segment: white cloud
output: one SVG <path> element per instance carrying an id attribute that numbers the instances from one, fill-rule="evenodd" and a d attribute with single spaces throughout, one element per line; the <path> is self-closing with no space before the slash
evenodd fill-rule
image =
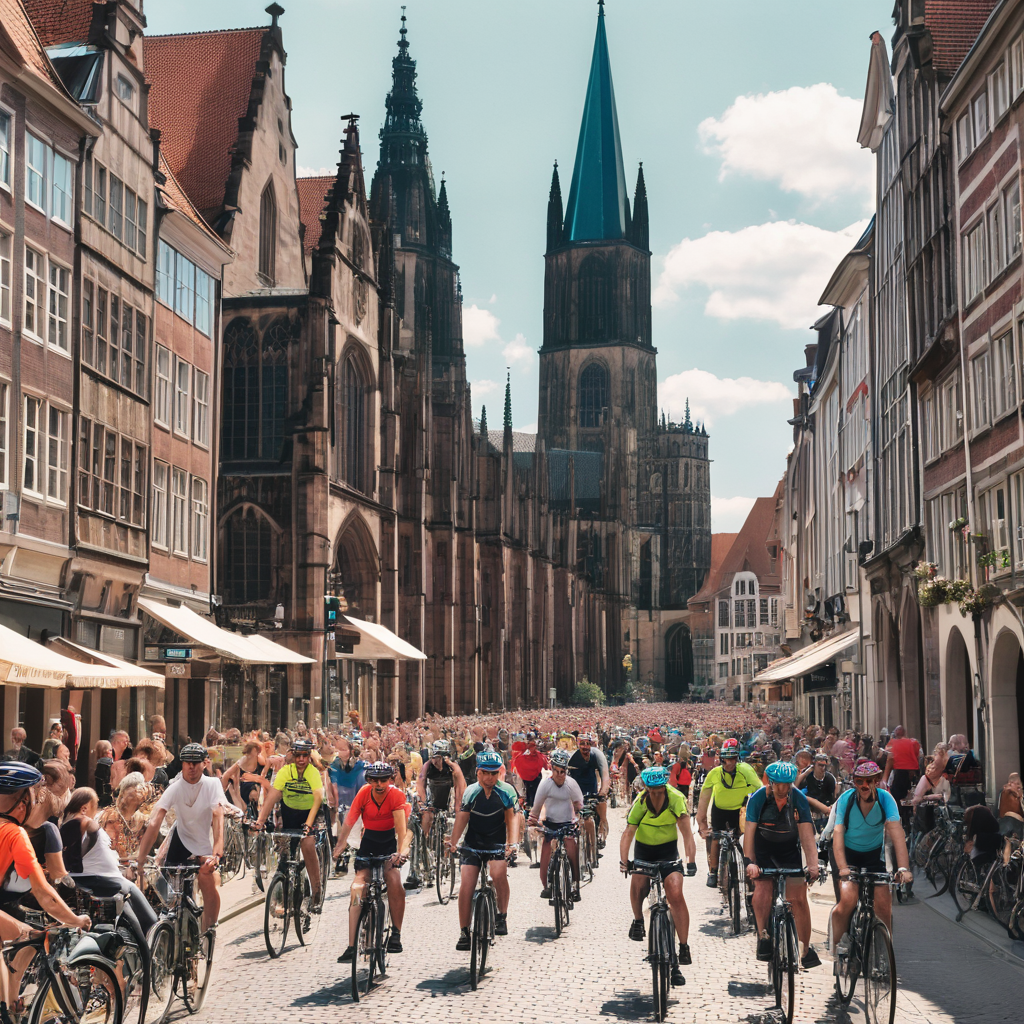
<path id="1" fill-rule="evenodd" d="M 745 497 L 720 498 L 712 494 L 711 501 L 711 511 L 712 531 L 716 533 L 734 533 L 740 530 L 746 518 L 756 499 Z"/>
<path id="2" fill-rule="evenodd" d="M 538 423 L 535 422 L 522 426 L 514 428 L 519 432 L 530 434 L 536 434 L 538 429 Z"/>
<path id="3" fill-rule="evenodd" d="M 518 332 L 514 339 L 503 347 L 503 355 L 509 365 L 518 365 L 525 369 L 532 367 L 535 353 L 533 349 L 527 344 L 525 336 Z"/>
<path id="4" fill-rule="evenodd" d="M 463 309 L 463 336 L 464 344 L 470 347 L 481 347 L 489 341 L 500 341 L 498 330 L 500 320 L 491 312 L 474 304 Z"/>
<path id="5" fill-rule="evenodd" d="M 873 204 L 874 180 L 874 157 L 856 143 L 863 101 L 841 96 L 831 84 L 821 83 L 806 87 L 793 87 L 782 91 L 738 97 L 720 118 L 706 118 L 697 129 L 705 151 L 721 158 L 720 181 L 733 172 L 776 183 L 785 191 L 797 193 L 817 203 L 852 196 L 863 200 L 866 209 Z"/>
<path id="6" fill-rule="evenodd" d="M 717 417 L 730 415 L 753 406 L 790 403 L 793 396 L 791 388 L 782 382 L 758 380 L 750 377 L 721 378 L 707 371 L 694 368 L 670 376 L 659 384 L 659 405 L 676 421 L 682 420 L 687 399 L 690 405 L 691 418 L 710 425 Z"/>
<path id="7" fill-rule="evenodd" d="M 296 174 L 297 178 L 314 177 L 335 176 L 337 172 L 336 168 L 332 169 L 326 167 L 322 167 L 318 169 L 296 165 Z"/>
<path id="8" fill-rule="evenodd" d="M 481 398 L 496 393 L 500 390 L 500 384 L 494 380 L 483 380 L 471 381 L 471 388 L 474 398 Z"/>
<path id="9" fill-rule="evenodd" d="M 704 314 L 727 320 L 745 318 L 771 320 L 786 328 L 806 328 L 823 313 L 817 302 L 835 267 L 864 231 L 866 220 L 836 232 L 794 221 L 774 221 L 734 231 L 713 231 L 697 239 L 685 238 L 668 252 L 654 296 L 655 305 L 666 306 L 676 299 L 680 290 L 697 284 L 710 290 Z"/>

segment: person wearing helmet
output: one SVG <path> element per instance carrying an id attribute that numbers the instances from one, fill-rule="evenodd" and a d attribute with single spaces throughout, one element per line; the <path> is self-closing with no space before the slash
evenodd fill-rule
<path id="1" fill-rule="evenodd" d="M 278 771 L 264 801 L 254 827 L 256 831 L 262 830 L 276 805 L 280 800 L 282 827 L 288 831 L 300 831 L 305 833 L 299 843 L 311 888 L 311 906 L 320 904 L 320 870 L 313 831 L 323 800 L 324 788 L 322 775 L 311 762 L 313 743 L 309 738 L 297 737 L 291 743 L 292 760 Z"/>
<path id="2" fill-rule="evenodd" d="M 858 764 L 853 770 L 853 787 L 842 794 L 836 802 L 832 852 L 841 882 L 840 900 L 832 911 L 832 930 L 835 947 L 840 954 L 848 948 L 849 940 L 841 946 L 858 900 L 858 885 L 850 880 L 850 866 L 873 872 L 886 872 L 885 843 L 887 837 L 892 843 L 897 865 L 896 882 L 913 881 L 904 832 L 896 799 L 880 786 L 883 771 L 875 762 L 867 760 Z M 888 885 L 875 886 L 875 914 L 891 928 L 891 891 Z"/>
<path id="3" fill-rule="evenodd" d="M 488 860 L 497 903 L 495 934 L 507 935 L 507 912 L 510 894 L 507 872 L 507 860 L 518 843 L 517 793 L 510 784 L 498 779 L 504 761 L 499 753 L 486 751 L 477 755 L 477 782 L 465 789 L 449 842 L 449 849 L 454 852 L 460 838 L 465 830 L 465 842 L 460 854 L 461 882 L 458 902 L 460 933 L 456 948 L 459 952 L 469 950 L 471 942 L 469 929 L 474 893 L 482 861 Z M 496 850 L 500 847 L 503 852 L 492 857 L 474 851 Z"/>
<path id="4" fill-rule="evenodd" d="M 577 812 L 583 808 L 583 795 L 578 784 L 567 774 L 570 757 L 568 750 L 556 749 L 550 754 L 551 776 L 543 779 L 537 789 L 529 820 L 530 825 L 536 827 L 542 822 L 546 830 L 555 831 L 571 826 L 577 822 Z M 574 837 L 566 836 L 563 840 L 565 850 L 569 858 L 574 880 L 572 899 L 577 902 L 580 898 L 579 883 L 578 844 Z M 551 840 L 545 833 L 540 852 L 540 873 L 543 887 L 540 895 L 542 899 L 551 899 L 551 891 L 547 884 L 551 845 Z"/>
<path id="5" fill-rule="evenodd" d="M 811 880 L 817 880 L 819 867 L 811 811 L 805 795 L 794 786 L 797 776 L 796 764 L 786 761 L 775 761 L 765 769 L 766 786 L 750 796 L 747 806 L 744 851 L 748 877 L 755 885 L 753 904 L 758 931 L 757 960 L 771 960 L 771 941 L 766 929 L 771 907 L 773 888 L 771 881 L 760 876 L 762 868 L 802 868 L 804 860 Z M 792 907 L 799 940 L 803 951 L 801 963 L 805 970 L 820 965 L 820 958 L 810 945 L 811 921 L 805 878 L 789 878 L 787 882 L 787 894 Z"/>
<path id="6" fill-rule="evenodd" d="M 216 872 L 224 847 L 224 812 L 228 805 L 221 781 L 204 773 L 209 761 L 207 749 L 200 743 L 188 743 L 179 752 L 182 769 L 157 802 L 140 842 L 137 855 L 137 877 L 141 887 L 145 880 L 144 867 L 149 853 L 159 837 L 160 828 L 168 812 L 173 811 L 176 818 L 165 859 L 165 867 L 185 865 L 194 857 L 202 862 L 197 878 L 203 897 L 203 932 L 215 926 L 219 918 L 220 902 Z"/>
<path id="7" fill-rule="evenodd" d="M 701 837 L 706 838 L 711 830 L 720 831 L 730 831 L 736 836 L 740 830 L 740 812 L 749 795 L 762 788 L 757 774 L 749 764 L 739 761 L 739 746 L 736 739 L 728 738 L 723 741 L 721 751 L 721 764 L 711 769 L 703 780 L 696 818 Z M 708 870 L 707 887 L 714 888 L 718 883 L 719 842 L 711 839 L 708 850 Z M 709 830 L 708 819 L 709 805 L 711 819 Z"/>
<path id="8" fill-rule="evenodd" d="M 536 733 L 530 732 L 527 737 L 525 750 L 512 759 L 511 766 L 516 776 L 522 781 L 524 790 L 524 803 L 527 808 L 531 807 L 535 801 L 537 789 L 541 781 L 543 770 L 549 766 L 548 757 L 538 749 Z"/>
<path id="9" fill-rule="evenodd" d="M 416 785 L 421 811 L 421 825 L 424 837 L 428 839 L 428 848 L 433 849 L 429 838 L 435 812 L 438 808 L 445 811 L 451 810 L 453 790 L 455 797 L 455 806 L 460 806 L 466 787 L 466 781 L 458 764 L 452 759 L 449 742 L 445 739 L 438 739 L 432 745 L 429 758 L 423 765 L 417 777 Z M 415 861 L 405 884 L 406 889 L 417 888 L 422 882 L 416 874 Z M 430 878 L 425 881 L 430 884 Z"/>
<path id="10" fill-rule="evenodd" d="M 349 930 L 349 944 L 338 958 L 338 963 L 351 963 L 355 955 L 355 945 L 362 895 L 370 875 L 370 857 L 391 857 L 384 870 L 390 912 L 393 925 L 387 948 L 388 952 L 399 953 L 403 951 L 401 936 L 406 900 L 399 869 L 408 857 L 413 834 L 406 826 L 411 809 L 403 790 L 393 784 L 394 770 L 386 761 L 376 761 L 365 769 L 367 783 L 359 792 L 348 811 L 334 850 L 334 856 L 339 858 L 346 848 L 351 830 L 358 821 L 362 820 L 363 834 L 355 859 L 356 874 L 350 891 Z"/>
<path id="11" fill-rule="evenodd" d="M 607 794 L 610 784 L 607 762 L 601 750 L 597 747 L 593 736 L 587 733 L 581 733 L 577 740 L 577 749 L 570 758 L 568 769 L 569 776 L 577 782 L 585 798 L 597 798 L 596 808 L 600 825 L 600 829 L 598 834 L 593 819 L 588 818 L 584 823 L 594 849 L 604 849 L 608 830 L 607 821 Z"/>
<path id="12" fill-rule="evenodd" d="M 683 877 L 678 855 L 677 833 L 682 835 L 687 864 L 687 875 L 696 874 L 696 847 L 686 800 L 683 793 L 669 785 L 669 771 L 662 766 L 652 766 L 642 770 L 641 779 L 645 788 L 637 797 L 627 815 L 627 824 L 620 841 L 620 869 L 628 874 L 630 847 L 635 837 L 634 857 L 638 860 L 664 863 L 661 873 L 679 943 L 678 963 L 672 963 L 672 985 L 686 984 L 678 964 L 688 965 L 692 962 L 688 944 L 689 914 L 683 894 Z M 630 900 L 633 918 L 628 935 L 635 941 L 641 941 L 645 936 L 643 904 L 650 890 L 650 879 L 642 874 L 633 874 L 630 883 Z"/>

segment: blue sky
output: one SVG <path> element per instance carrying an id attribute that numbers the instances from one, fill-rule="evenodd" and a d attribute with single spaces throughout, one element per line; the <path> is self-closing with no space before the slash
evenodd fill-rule
<path id="1" fill-rule="evenodd" d="M 872 30 L 890 38 L 892 0 L 607 0 L 607 27 L 625 164 L 631 184 L 642 159 L 649 197 L 660 404 L 679 416 L 686 396 L 711 433 L 713 530 L 738 530 L 753 498 L 771 493 L 783 471 L 791 437 L 792 371 L 801 364 L 818 298 L 835 264 L 860 233 L 872 205 L 872 160 L 855 142 Z M 469 377 L 474 383 L 474 412 L 486 403 L 492 423 L 500 416 L 505 368 L 511 366 L 515 425 L 527 429 L 536 423 L 538 348 L 541 342 L 546 204 L 553 160 L 559 160 L 565 190 L 574 159 L 598 9 L 592 0 L 407 0 L 408 28 L 435 177 L 447 176 L 456 260 L 461 266 Z M 281 21 L 288 58 L 285 83 L 292 100 L 300 170 L 334 169 L 341 132 L 340 114 L 360 113 L 366 172 L 372 174 L 401 13 L 400 4 L 372 0 L 287 0 Z M 229 0 L 153 0 L 145 7 L 151 34 L 266 24 L 265 4 Z"/>

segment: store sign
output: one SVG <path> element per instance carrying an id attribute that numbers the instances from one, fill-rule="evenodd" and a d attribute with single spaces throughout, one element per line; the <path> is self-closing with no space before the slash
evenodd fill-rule
<path id="1" fill-rule="evenodd" d="M 837 684 L 836 663 L 833 661 L 821 666 L 803 677 L 803 688 L 805 693 L 829 691 L 834 691 Z"/>
<path id="2" fill-rule="evenodd" d="M 191 659 L 192 655 L 192 648 L 186 647 L 166 647 L 162 649 L 162 656 L 164 660 L 173 661 L 183 661 Z"/>

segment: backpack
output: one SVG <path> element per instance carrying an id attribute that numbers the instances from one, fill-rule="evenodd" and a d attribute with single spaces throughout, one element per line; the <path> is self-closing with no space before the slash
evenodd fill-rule
<path id="1" fill-rule="evenodd" d="M 853 808 L 855 804 L 859 806 L 859 801 L 855 790 L 852 797 L 849 801 L 844 814 L 844 831 L 848 831 Z M 880 797 L 876 799 L 876 803 L 881 813 L 882 817 L 881 824 L 884 830 L 886 816 L 885 812 L 882 808 L 882 801 Z M 865 823 L 867 823 L 867 819 L 861 811 Z M 873 813 L 873 808 L 868 814 Z"/>

